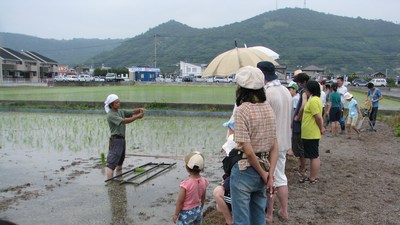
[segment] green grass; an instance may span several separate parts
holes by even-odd
[[[118,95],[122,102],[143,102],[160,107],[165,103],[183,103],[206,104],[234,104],[235,100],[235,86],[162,86],[148,85],[142,86],[137,85],[133,86],[109,86],[87,87],[0,87],[0,100],[11,100],[40,101],[44,100],[51,101],[76,101],[103,102],[108,94],[114,93]],[[385,98],[380,102],[380,109],[398,111],[400,111],[400,101],[395,99]],[[351,91],[360,106],[364,104],[366,93]]]
[[[107,95],[113,93],[118,95],[122,102],[138,102],[161,103],[186,103],[209,104],[233,104],[235,100],[235,86],[100,86],[98,87],[0,87],[0,100],[30,100],[39,101],[43,100],[54,101],[79,101],[102,102],[106,99]]]
[[[379,101],[379,109],[391,110],[400,111],[400,101],[395,99],[386,97],[384,96],[383,100]],[[363,106],[366,99],[366,93],[365,93],[352,90],[350,92],[353,94],[354,98],[358,103],[358,105],[362,107]]]

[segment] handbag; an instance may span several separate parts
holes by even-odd
[[[372,98],[365,101],[364,106],[364,108],[368,109],[369,112],[371,112],[373,107],[372,101],[376,93],[376,87],[372,95]]]
[[[366,102],[365,100],[364,107],[364,108],[368,110],[369,111],[373,110],[372,109],[372,102],[368,100]]]

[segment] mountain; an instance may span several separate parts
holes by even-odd
[[[172,72],[178,69],[175,65],[180,60],[193,63],[208,63],[217,55],[234,47],[234,40],[238,43],[239,47],[260,45],[268,47],[280,54],[279,64],[291,67],[316,65],[327,69],[328,72],[353,73],[361,70],[368,73],[379,71],[394,70],[400,67],[399,53],[400,49],[400,25],[380,20],[370,20],[337,16],[318,12],[307,9],[287,8],[264,13],[244,21],[219,27],[204,29],[196,29],[172,20],[151,29],[144,33],[126,41],[116,48],[108,52],[104,52],[92,58],[90,62],[98,65],[103,63],[110,66],[128,66],[144,64],[153,65],[156,54],[156,64],[164,72]]]
[[[24,50],[37,52],[56,61],[61,65],[65,64],[70,65],[80,65],[92,57],[104,51],[112,50],[125,40],[121,39],[79,39],[65,40],[45,39],[21,34],[17,34],[0,32],[0,47],[7,47],[17,51]]]
[[[5,33],[0,33],[0,46],[8,47],[17,50],[21,49],[34,51],[56,60],[61,64],[80,65],[84,64],[98,67],[103,64],[107,66],[120,67],[147,65],[160,67],[163,74],[179,71],[177,64],[180,60],[192,63],[208,63],[217,55],[235,47],[235,40],[239,47],[248,46],[266,46],[280,54],[279,63],[293,69],[300,66],[305,67],[311,65],[325,68],[327,72],[342,73],[347,74],[360,71],[367,73],[373,73],[379,71],[391,74],[400,73],[400,25],[380,20],[370,20],[359,18],[342,17],[299,8],[285,8],[261,14],[249,19],[219,27],[198,29],[193,28],[173,20],[164,23],[150,29],[146,32],[129,39],[81,39],[65,40],[43,39],[30,36]]]

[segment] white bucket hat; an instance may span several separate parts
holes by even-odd
[[[346,92],[344,95],[344,98],[347,100],[351,99],[353,96],[350,92]]]

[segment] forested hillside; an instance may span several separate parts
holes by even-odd
[[[163,71],[170,72],[176,70],[175,64],[181,60],[193,63],[208,63],[218,54],[234,47],[234,40],[238,43],[239,47],[260,45],[268,47],[279,53],[280,57],[279,63],[291,67],[314,65],[325,68],[329,71],[335,72],[350,73],[358,71],[372,72],[390,70],[400,67],[399,53],[400,49],[400,25],[379,20],[369,20],[358,18],[350,18],[321,13],[306,9],[291,9],[287,8],[265,13],[244,21],[209,29],[195,29],[175,21],[170,21],[153,28],[143,34],[128,40],[112,51],[100,54],[91,60],[96,64],[104,63],[115,66],[127,66],[143,64],[154,65],[155,55],[157,64]]]
[[[46,56],[62,64],[77,65],[81,65],[90,58],[104,51],[107,51],[116,48],[120,43],[124,41],[123,39],[79,39],[65,40],[45,39],[21,34],[5,33],[0,33],[0,47],[7,47],[18,51],[23,50],[30,51],[34,51]]]
[[[12,48],[16,50],[23,49],[37,51],[62,63],[93,65],[98,68],[101,64],[114,67],[120,67],[146,65],[160,67],[163,73],[171,73],[179,69],[176,65],[180,60],[192,63],[208,63],[217,55],[235,47],[234,42],[238,42],[238,47],[259,45],[268,47],[280,54],[278,62],[291,68],[313,65],[324,68],[329,72],[342,73],[351,73],[361,71],[368,73],[387,70],[391,75],[400,70],[400,25],[380,20],[370,20],[337,16],[300,8],[287,8],[264,13],[243,21],[219,27],[201,29],[193,28],[172,20],[157,26],[140,35],[124,40],[75,39],[71,40],[54,40],[35,38],[21,35],[17,38],[7,38],[8,34],[0,33],[0,45]]]

